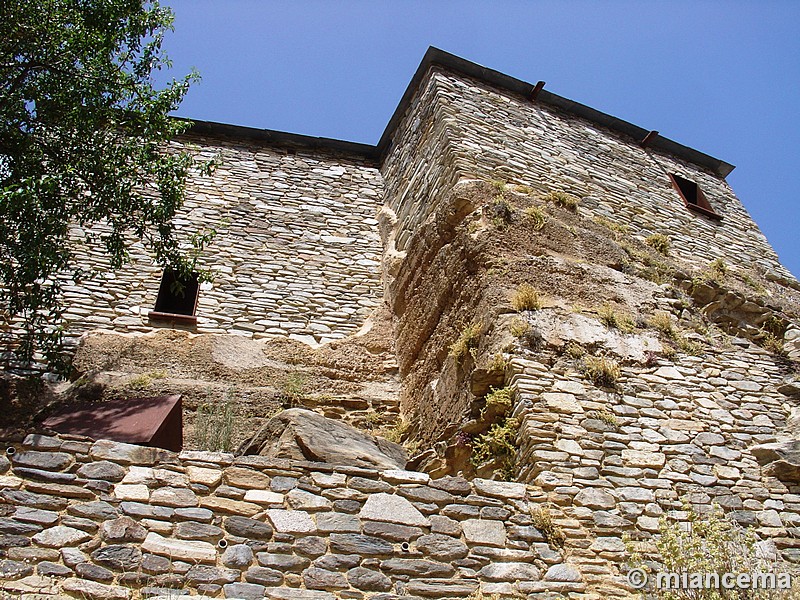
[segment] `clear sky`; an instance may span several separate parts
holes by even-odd
[[[800,0],[523,1],[365,0],[161,0],[175,11],[175,32],[164,42],[177,76],[197,67],[203,80],[192,88],[177,114],[185,117],[376,144],[425,52],[431,45],[528,82],[547,81],[546,89],[615,116],[736,165],[728,181],[793,274],[800,273]]]

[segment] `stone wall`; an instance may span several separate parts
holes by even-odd
[[[380,299],[380,244],[376,217],[383,198],[383,180],[374,165],[362,157],[299,147],[283,147],[256,142],[205,137],[188,137],[183,140],[206,158],[218,157],[222,163],[211,177],[194,177],[189,181],[186,204],[176,224],[186,235],[204,226],[218,229],[219,235],[204,255],[201,265],[216,274],[213,283],[203,285],[199,295],[196,331],[203,333],[231,333],[254,337],[279,334],[312,344],[338,339],[356,331]],[[133,264],[110,273],[102,252],[81,246],[80,265],[87,269],[97,269],[98,273],[81,284],[67,286],[65,297],[70,336],[96,328],[125,332],[148,332],[160,326],[147,318],[156,301],[161,274],[137,242],[132,249]],[[84,233],[77,227],[71,232],[78,247]]]
[[[432,214],[441,200],[456,183],[458,179],[451,146],[451,130],[454,124],[440,110],[441,100],[435,79],[429,77],[416,92],[405,114],[393,134],[391,145],[380,168],[385,182],[385,202],[397,220],[397,233],[392,242],[397,251],[405,251],[412,235]]]
[[[800,542],[795,534],[800,518],[798,482],[782,482],[758,462],[758,446],[791,436],[785,427],[799,404],[798,398],[777,391],[788,371],[785,362],[740,338],[734,350],[682,357],[673,364],[624,367],[616,390],[601,390],[584,379],[576,364],[562,362],[554,368],[529,356],[513,359],[510,380],[519,395],[514,414],[521,420],[520,480],[535,483],[548,492],[548,498],[591,529],[613,525],[617,537],[625,530],[635,539],[646,539],[659,530],[659,517],[682,510],[681,500],[688,499],[701,508],[717,503],[745,527],[753,527],[762,539],[771,539],[789,562],[800,562]],[[599,551],[577,551],[583,559],[597,560]]]
[[[296,600],[383,599],[466,596],[478,589],[524,597],[531,593],[552,592],[553,596],[587,590],[579,572],[565,560],[565,553],[549,546],[541,531],[532,526],[531,510],[543,499],[523,484],[453,478],[431,479],[421,472],[385,471],[188,451],[179,455],[150,448],[110,442],[28,435],[22,443],[3,442],[16,450],[10,461],[0,457],[0,590],[12,593],[62,593],[93,599],[130,599],[133,588],[143,595],[174,595],[176,590],[210,596]]]
[[[630,227],[633,232],[645,236],[659,232],[670,237],[675,255],[702,266],[719,257],[734,265],[756,266],[778,280],[794,281],[725,180],[705,169],[660,152],[642,149],[637,142],[578,117],[489,86],[476,80],[434,68],[425,84],[435,105],[419,105],[407,119],[406,128],[419,120],[416,114],[434,111],[436,120],[447,125],[447,149],[459,177],[489,179],[527,186],[543,195],[553,191],[566,191],[582,199],[581,206],[596,215]],[[689,211],[671,184],[668,173],[676,174],[699,184],[715,211],[724,219],[717,222]]]

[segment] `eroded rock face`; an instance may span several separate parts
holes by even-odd
[[[408,459],[402,446],[367,434],[345,424],[322,416],[310,410],[294,408],[283,411],[272,418],[250,439],[239,447],[239,454],[255,454],[269,457],[322,462],[331,464],[388,469],[404,468]]]

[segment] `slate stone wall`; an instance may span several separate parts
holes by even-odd
[[[735,348],[698,357],[680,355],[680,361],[647,367],[624,365],[616,390],[601,390],[585,380],[576,364],[555,369],[528,356],[513,359],[511,381],[519,395],[514,414],[521,420],[520,480],[534,483],[547,493],[549,500],[563,507],[566,513],[601,535],[605,528],[618,538],[626,531],[635,539],[648,539],[659,530],[659,518],[665,514],[684,519],[682,500],[689,500],[700,511],[716,503],[744,527],[752,527],[774,552],[777,548],[788,562],[800,563],[800,542],[795,534],[800,523],[800,496],[797,482],[780,481],[758,461],[758,447],[780,438],[798,404],[798,397],[780,392],[787,365],[756,346],[739,339]],[[575,561],[600,559],[600,548],[576,550]],[[617,560],[624,558],[624,546],[616,544]]]
[[[234,598],[296,599],[462,597],[479,589],[519,596],[550,591],[553,598],[572,592],[580,595],[587,590],[579,572],[565,560],[565,553],[548,545],[541,531],[532,526],[531,509],[539,506],[542,496],[523,484],[453,478],[430,480],[427,474],[405,471],[383,471],[189,451],[179,454],[120,443],[30,435],[20,443],[3,442],[17,449],[9,461],[0,457],[0,591],[62,593],[94,599],[127,599],[134,589],[145,595],[186,593]]]
[[[389,150],[380,168],[385,182],[385,204],[395,213],[398,223],[398,231],[394,244],[398,251],[404,251],[414,230],[435,211],[437,204],[457,182],[459,177],[453,158],[451,132],[453,125],[450,115],[442,112],[440,93],[436,80],[428,76],[416,92],[412,101],[394,133]]]
[[[380,244],[376,217],[383,200],[383,183],[377,168],[363,159],[343,154],[266,145],[255,142],[190,137],[182,141],[197,148],[203,158],[219,157],[221,164],[212,176],[191,178],[182,215],[176,222],[181,231],[189,233],[203,227],[216,228],[220,234],[205,253],[201,265],[216,274],[213,283],[202,286],[199,296],[196,331],[203,333],[227,333],[255,337],[282,335],[313,344],[340,338],[357,331],[380,298]],[[136,243],[132,249],[133,264],[111,273],[102,252],[80,245],[85,233],[76,227],[72,232],[84,268],[97,270],[97,274],[79,285],[67,285],[65,299],[71,336],[96,328],[125,332],[147,332],[164,325],[150,322],[147,315],[154,307],[162,272]]]
[[[582,199],[581,206],[592,214],[629,226],[632,233],[644,236],[659,232],[670,237],[674,255],[702,267],[718,257],[732,265],[759,268],[776,280],[795,281],[791,275],[779,262],[776,254],[724,179],[705,169],[658,151],[642,149],[637,142],[580,118],[491,87],[481,82],[433,67],[424,85],[425,93],[417,95],[398,131],[409,132],[427,128],[440,130],[438,144],[449,154],[441,160],[460,178],[474,178],[527,186],[535,193],[543,195],[555,191],[565,191]],[[718,222],[689,211],[671,184],[668,173],[677,174],[698,184],[714,209],[724,219]],[[414,202],[422,206],[415,211],[422,219],[441,195],[436,192],[453,178],[440,175],[437,183],[417,191]],[[409,172],[420,141],[415,140],[415,145],[407,145],[404,151],[409,157],[400,172]],[[425,153],[436,147],[434,143],[426,142]],[[390,194],[389,200],[400,204],[399,196]],[[390,178],[384,167],[384,177]]]

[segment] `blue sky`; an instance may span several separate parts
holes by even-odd
[[[431,45],[528,82],[546,81],[548,90],[652,130],[737,166],[727,179],[790,270],[800,276],[800,201],[800,3],[794,0],[728,1],[512,1],[294,0],[162,0],[175,11],[175,30],[164,43],[178,76],[195,66],[202,76],[178,111],[179,116],[376,144],[426,49]]]

